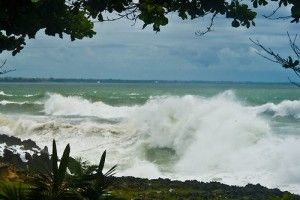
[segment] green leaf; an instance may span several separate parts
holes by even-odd
[[[232,22],[232,27],[235,27],[236,28],[240,26],[240,24],[235,18]]]
[[[100,161],[97,172],[98,175],[103,175],[102,170],[103,172],[106,157],[106,150],[105,150],[102,155]]]
[[[58,160],[57,151],[56,144],[55,140],[53,140],[52,151],[52,158],[51,156],[52,164],[52,168],[53,174],[57,174],[58,168]]]
[[[253,7],[255,8],[259,7],[258,6],[257,0],[255,0],[253,3]]]
[[[58,185],[60,186],[62,183],[65,177],[66,172],[69,160],[70,150],[70,145],[68,144],[65,149],[63,155],[61,159],[60,165],[58,171]]]
[[[83,167],[80,160],[77,160],[71,157],[69,157],[68,168],[70,171],[70,173],[75,175],[76,176],[82,176],[83,172]]]

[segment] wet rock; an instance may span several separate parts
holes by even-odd
[[[4,134],[0,134],[0,144],[3,143],[5,143],[8,147],[17,145],[18,146],[23,146],[21,147],[25,150],[32,150],[37,149],[35,150],[40,150],[39,146],[33,141],[30,139],[25,140],[23,141],[19,138],[13,136],[9,136]]]
[[[6,135],[4,134],[0,134],[0,143],[6,143],[7,146],[17,145],[21,145],[22,142],[21,139],[11,136]]]
[[[34,150],[35,149],[40,150],[39,146],[37,146],[37,144],[33,141],[30,139],[26,140],[25,140],[20,144],[23,145],[24,149],[27,150]]]
[[[13,136],[9,136],[1,134],[0,137],[0,144],[2,144],[0,147],[0,161],[14,166],[19,170],[29,170],[33,173],[40,172],[48,172],[50,169],[51,163],[49,154],[48,147],[44,147],[42,150],[35,142],[29,139],[23,141],[20,139]]]
[[[26,163],[23,162],[20,156],[20,154],[16,153],[15,153],[12,151],[6,148],[5,148],[3,152],[3,157],[0,157],[0,161],[4,163],[7,163],[13,165],[18,168],[24,169],[26,167]]]

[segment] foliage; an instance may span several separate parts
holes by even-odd
[[[102,198],[106,193],[107,188],[111,182],[111,178],[114,174],[116,167],[116,165],[111,168],[104,174],[103,172],[106,156],[106,151],[104,151],[102,155],[98,166],[93,166],[95,165],[90,166],[85,163],[87,162],[83,162],[71,158],[71,162],[69,164],[69,168],[71,173],[74,173],[74,176],[71,177],[71,187],[76,188],[80,188],[79,193],[84,197],[90,200],[98,200]]]
[[[70,190],[66,187],[65,178],[67,170],[68,163],[69,159],[70,149],[69,143],[66,147],[63,153],[59,167],[58,162],[57,149],[55,140],[53,140],[53,148],[51,160],[52,162],[52,172],[49,174],[39,174],[34,177],[32,182],[33,186],[30,196],[31,199],[50,200],[65,200],[70,199],[68,200],[75,199],[73,200],[80,199],[78,194],[74,191]]]
[[[18,182],[0,182],[0,200],[26,200],[29,190],[28,186],[22,183]]]
[[[292,58],[291,56],[288,56],[288,58],[284,58],[277,53],[276,53],[271,49],[266,47],[258,41],[255,41],[251,39],[250,40],[264,52],[267,56],[263,54],[258,52],[259,55],[268,60],[275,63],[280,64],[283,68],[292,70],[300,79],[300,65],[299,67],[300,59],[300,49],[298,45],[296,43],[297,35],[293,38],[292,39],[288,32],[287,34],[289,39],[290,46],[295,55],[296,58]],[[300,86],[299,84],[294,82],[290,80],[292,83],[298,86]]]
[[[292,18],[292,22],[298,23],[300,18],[300,0],[250,0],[246,1],[238,0],[189,0],[140,0],[138,1],[130,0],[35,0],[0,0],[0,53],[5,50],[10,51],[14,55],[20,52],[24,47],[26,38],[34,38],[39,30],[44,30],[45,35],[54,36],[58,35],[61,39],[64,35],[68,35],[72,40],[79,39],[86,37],[93,37],[96,31],[93,30],[95,22],[112,21],[124,18],[135,21],[140,20],[144,23],[143,28],[151,24],[154,31],[160,31],[161,26],[167,25],[169,21],[168,19],[169,13],[176,13],[182,20],[201,18],[209,15],[213,16],[212,20],[218,15],[232,20],[232,27],[238,27],[243,26],[249,28],[256,25],[254,21],[257,15],[255,9],[260,6],[265,6],[272,1],[278,3],[278,7],[291,6],[291,15],[286,17]]]
[[[37,174],[31,179],[31,183],[32,187],[29,195],[29,199],[50,200],[79,200],[83,199],[90,200],[97,200],[102,198],[106,194],[106,190],[110,182],[110,178],[114,173],[116,166],[113,166],[107,173],[103,174],[103,170],[105,162],[106,155],[106,151],[102,154],[100,162],[98,166],[92,165],[88,165],[88,163],[81,160],[77,160],[70,157],[70,146],[68,145],[66,146],[59,164],[59,160],[57,154],[57,150],[56,143],[54,140],[53,143],[52,154],[51,159],[52,165],[51,172],[47,173],[41,173]],[[67,169],[69,169],[70,173],[67,173]]]

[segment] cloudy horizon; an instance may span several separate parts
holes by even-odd
[[[143,30],[141,22],[133,25],[131,21],[124,20],[102,23],[96,23],[95,28],[97,35],[92,38],[88,38],[71,42],[67,36],[63,39],[46,36],[41,32],[37,35],[36,39],[28,40],[24,49],[13,58],[8,51],[2,55],[1,59],[8,59],[7,66],[15,68],[15,72],[8,73],[6,77],[70,78],[97,79],[155,80],[173,80],[226,81],[276,82],[289,82],[288,78],[297,79],[294,74],[271,62],[257,55],[257,47],[251,43],[250,38],[259,40],[265,45],[286,56],[292,54],[285,31],[289,31],[293,36],[299,30],[297,24],[290,24],[289,21],[267,20],[260,17],[256,20],[256,27],[248,29],[242,28],[235,29],[230,26],[230,20],[225,20],[219,16],[213,27],[214,31],[202,36],[196,36],[195,31],[204,30],[209,21],[201,19],[182,21],[173,14],[169,18],[169,23],[166,27],[162,27],[160,33],[155,33],[150,26]]]

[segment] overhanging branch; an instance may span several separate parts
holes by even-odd
[[[0,75],[6,74],[13,71],[16,71],[16,69],[4,69],[6,64],[7,60],[2,61],[2,64],[0,66]]]

